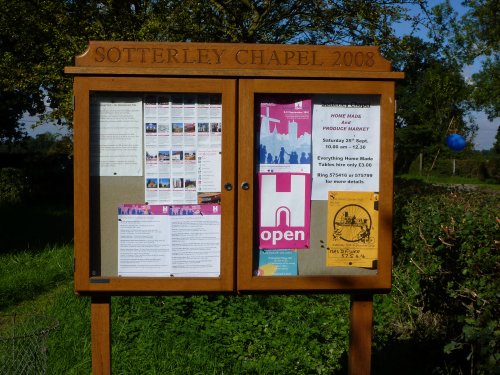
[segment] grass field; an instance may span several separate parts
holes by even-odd
[[[223,296],[153,297],[112,297],[112,365],[115,373],[130,374],[250,374],[331,373],[342,368],[347,347],[348,301],[347,296]],[[43,251],[1,255],[0,280],[1,314],[44,314],[59,320],[59,328],[50,334],[48,372],[54,374],[90,374],[91,363],[89,298],[75,296],[71,281],[72,245],[47,248]]]

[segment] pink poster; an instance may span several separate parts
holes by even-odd
[[[307,249],[310,245],[310,173],[259,173],[260,201],[259,234],[259,249]]]

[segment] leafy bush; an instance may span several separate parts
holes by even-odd
[[[494,373],[499,360],[500,312],[499,296],[500,284],[499,220],[496,216],[499,212],[500,196],[490,192],[454,190],[413,183],[409,186],[401,187],[396,198],[395,229],[395,259],[393,293],[387,297],[380,308],[392,311],[392,315],[385,312],[384,317],[392,317],[389,322],[383,322],[378,328],[379,332],[388,332],[401,340],[410,338],[414,341],[441,342],[446,355],[447,368],[462,371],[468,367],[473,374]]]
[[[494,153],[489,159],[484,161],[481,165],[481,175],[483,179],[489,182],[494,183],[500,183],[500,155]]]
[[[348,343],[348,296],[300,296],[203,296],[181,297],[117,297],[113,299],[113,370],[118,373],[132,373],[140,367],[142,373],[164,373],[175,374],[198,373],[265,374],[330,374],[341,368]]]
[[[23,199],[29,190],[29,186],[27,178],[21,170],[16,168],[0,168],[0,206],[5,205],[13,205],[21,203]]]

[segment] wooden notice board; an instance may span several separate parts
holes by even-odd
[[[209,292],[322,292],[387,291],[391,284],[393,137],[395,101],[394,82],[404,74],[391,71],[390,62],[383,58],[376,47],[359,47],[94,41],[66,72],[74,77],[75,242],[75,291],[85,294],[139,294]]]

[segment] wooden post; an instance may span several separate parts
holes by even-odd
[[[373,296],[370,294],[361,294],[357,295],[351,295],[350,320],[350,342],[348,362],[348,371],[349,375],[369,375],[371,372],[371,354],[372,334],[373,312]]]
[[[92,354],[92,373],[95,375],[107,375],[111,374],[111,322],[110,315],[111,296],[91,296],[91,332]]]

